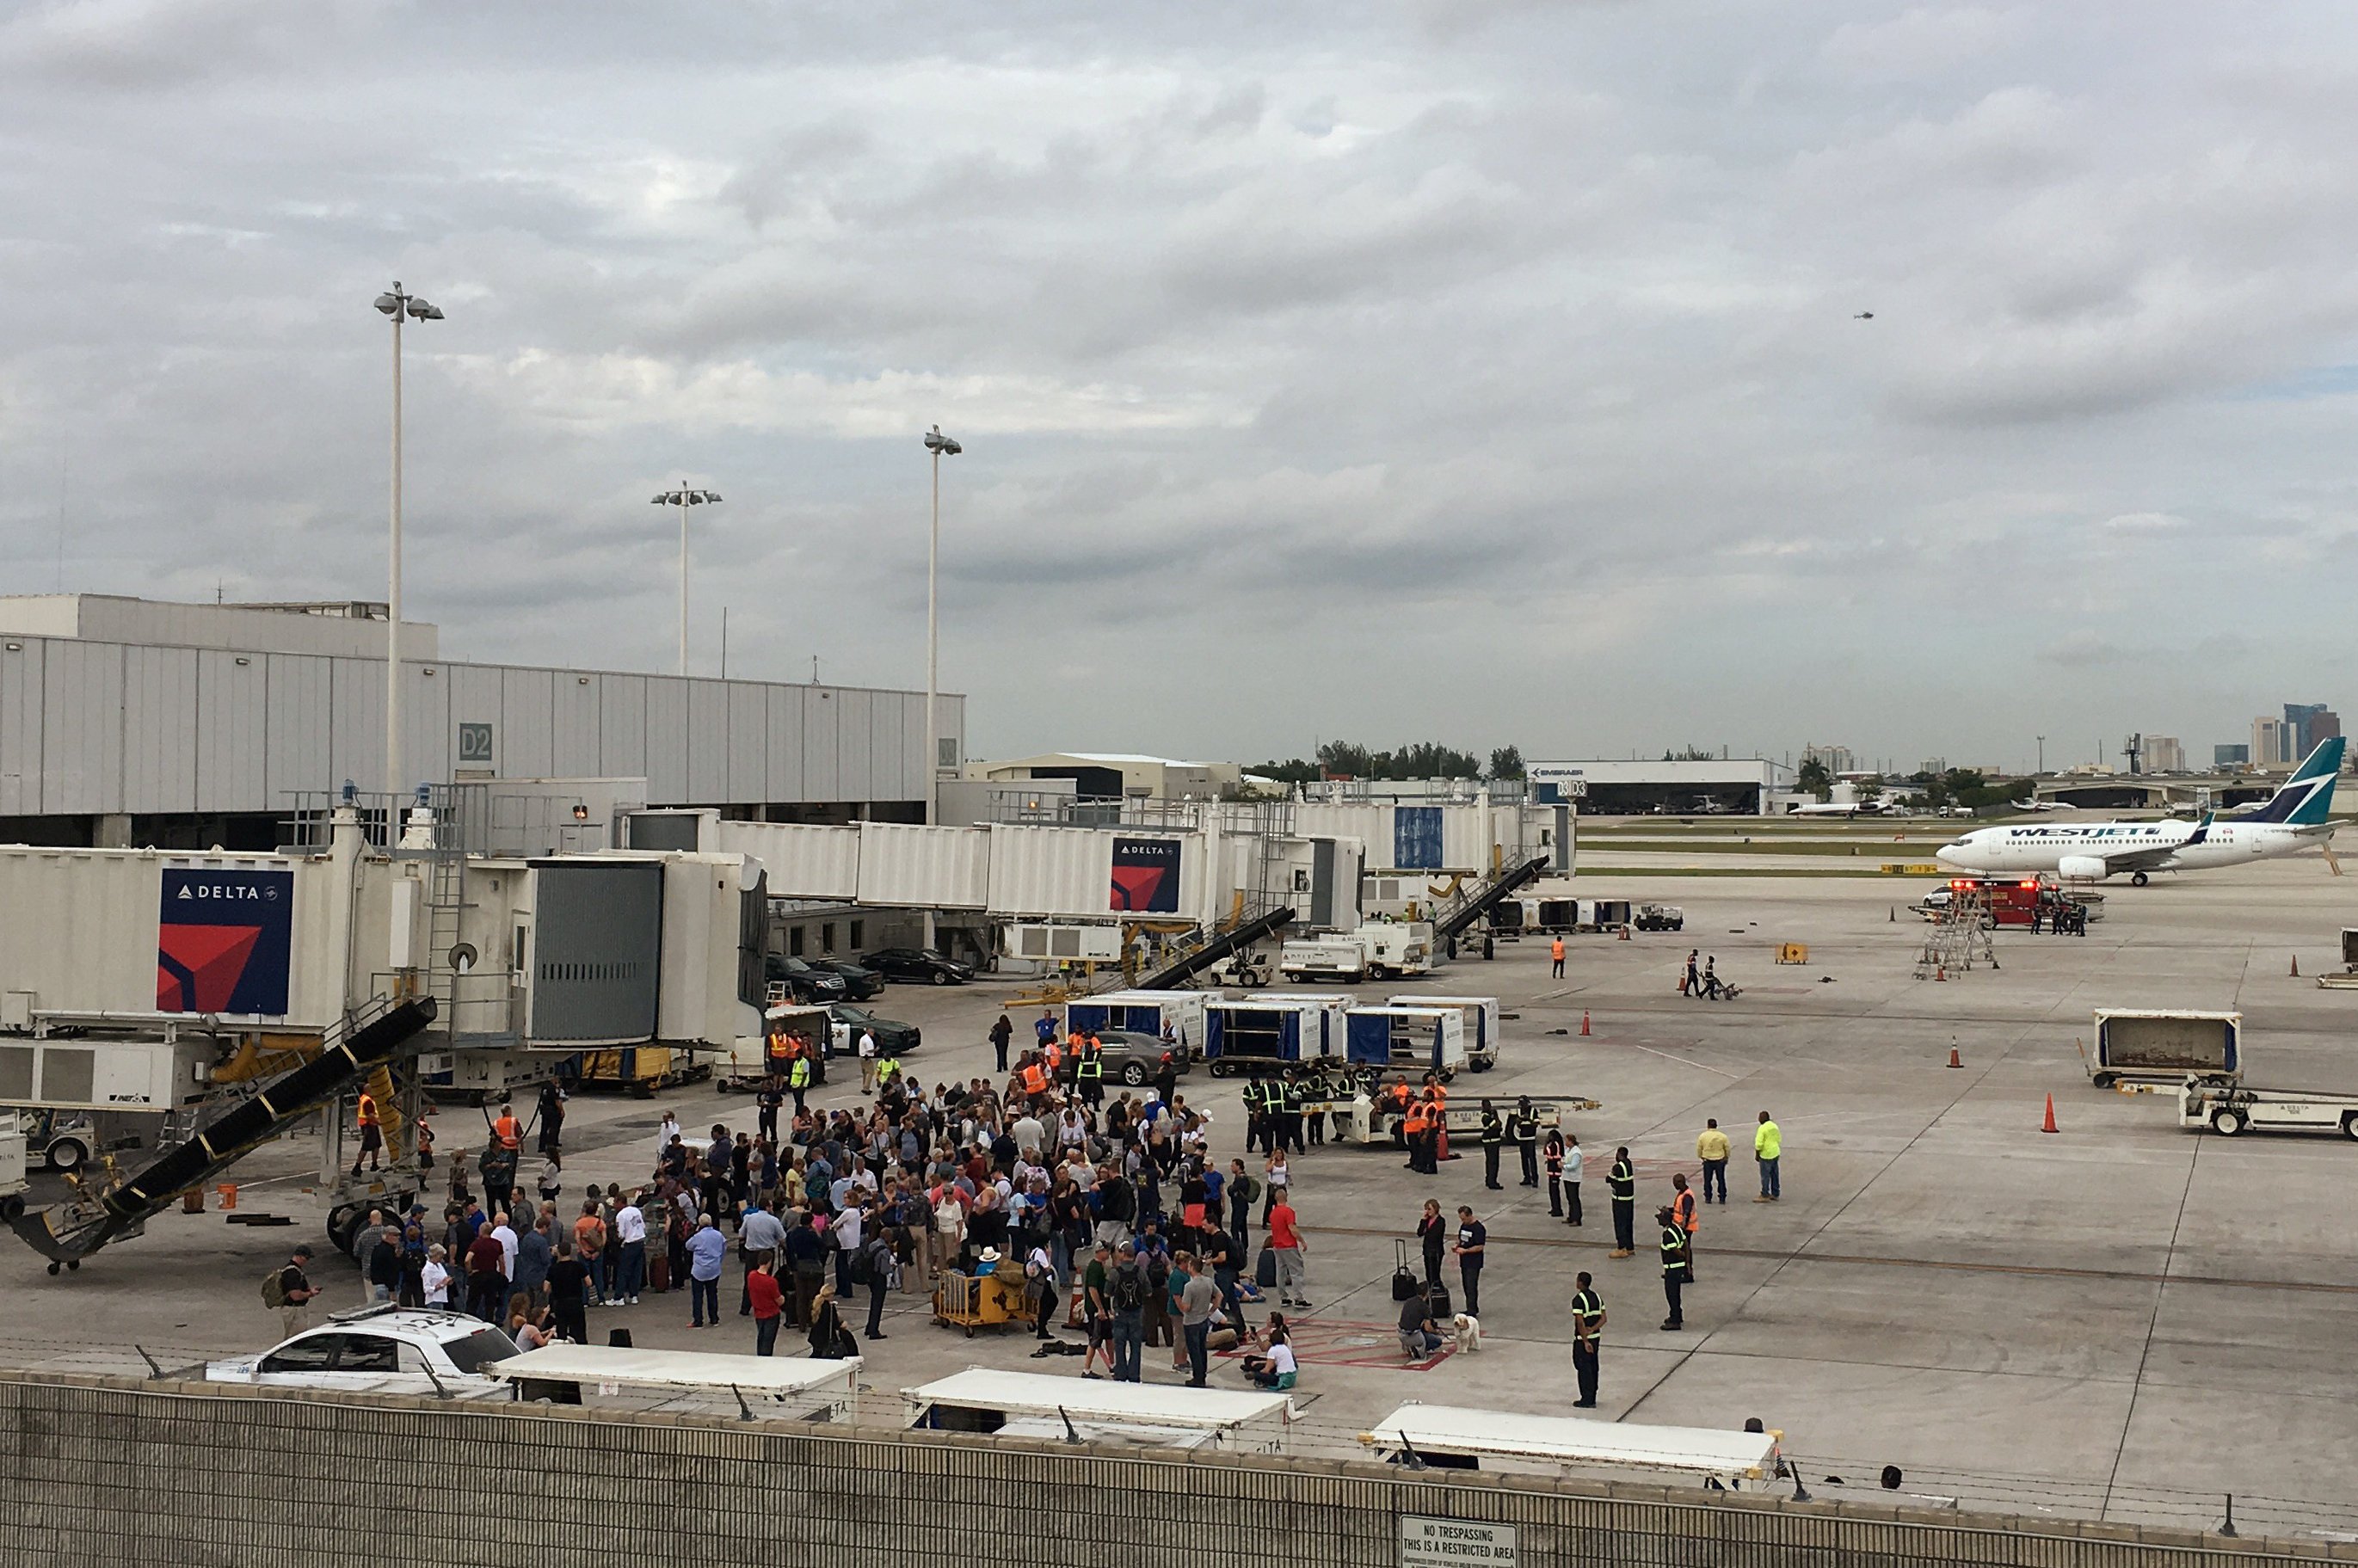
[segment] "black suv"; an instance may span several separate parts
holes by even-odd
[[[893,981],[921,981],[939,985],[965,984],[974,977],[972,967],[951,959],[930,949],[903,947],[884,949],[865,955],[862,961],[868,967]]]
[[[834,974],[844,981],[847,988],[848,1000],[855,1001],[864,1000],[881,994],[885,985],[884,977],[873,969],[855,961],[823,957],[812,966],[821,971]]]
[[[794,1002],[804,1005],[839,1002],[848,997],[849,988],[843,977],[815,968],[801,958],[768,955],[765,961],[765,979],[772,983],[784,983]]]
[[[919,1049],[923,1033],[917,1026],[903,1022],[882,1018],[861,1008],[841,1003],[829,1005],[828,1013],[834,1021],[848,1027],[851,1033],[848,1051],[856,1056],[859,1035],[863,1028],[874,1033],[881,1056],[889,1057],[905,1054]]]

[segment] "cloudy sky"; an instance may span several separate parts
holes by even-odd
[[[944,686],[972,693],[970,750],[1130,749],[1251,760],[1339,735],[1585,757],[1693,742],[1784,753],[1815,739],[1898,761],[2080,761],[2134,729],[2178,734],[2202,756],[2283,701],[2345,699],[2358,373],[2358,14],[2343,6],[1407,3],[1301,5],[444,5],[326,0],[88,0],[0,12],[0,562],[7,585],[204,598],[383,597],[388,341],[370,299],[396,276],[449,314],[408,335],[410,602],[454,656],[670,668],[676,539],[647,497],[685,477],[728,497],[698,519],[696,662],[716,670],[726,602],[731,674],[923,685],[927,424],[968,444],[945,470]]]

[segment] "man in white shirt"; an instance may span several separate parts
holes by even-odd
[[[862,1211],[856,1202],[846,1206],[832,1223],[838,1247],[836,1264],[838,1297],[848,1297],[851,1291],[850,1266],[860,1249],[862,1238]]]
[[[872,1094],[876,1091],[879,1056],[878,1046],[871,1031],[863,1026],[857,1044],[857,1053],[860,1065],[862,1094]]]
[[[621,1249],[619,1292],[625,1304],[636,1304],[644,1280],[646,1221],[640,1206],[641,1195],[633,1194],[632,1198],[617,1210],[614,1224],[614,1234]]]
[[[504,1274],[512,1281],[515,1276],[515,1269],[520,1239],[512,1227],[508,1214],[501,1212],[492,1233],[503,1249]]]

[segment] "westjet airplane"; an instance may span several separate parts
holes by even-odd
[[[2322,741],[2285,784],[2257,810],[2236,816],[2206,815],[2198,824],[2179,820],[2036,824],[1996,827],[1974,831],[1943,847],[1935,857],[1945,869],[1979,873],[2051,872],[2064,880],[2096,881],[2126,873],[2135,885],[2145,885],[2152,872],[2201,870],[2277,858],[2318,847],[2331,863],[2330,806],[2346,746],[2342,737]]]

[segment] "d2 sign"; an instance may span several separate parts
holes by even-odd
[[[492,765],[494,759],[494,726],[488,722],[462,722],[458,725],[458,761],[460,765]]]

